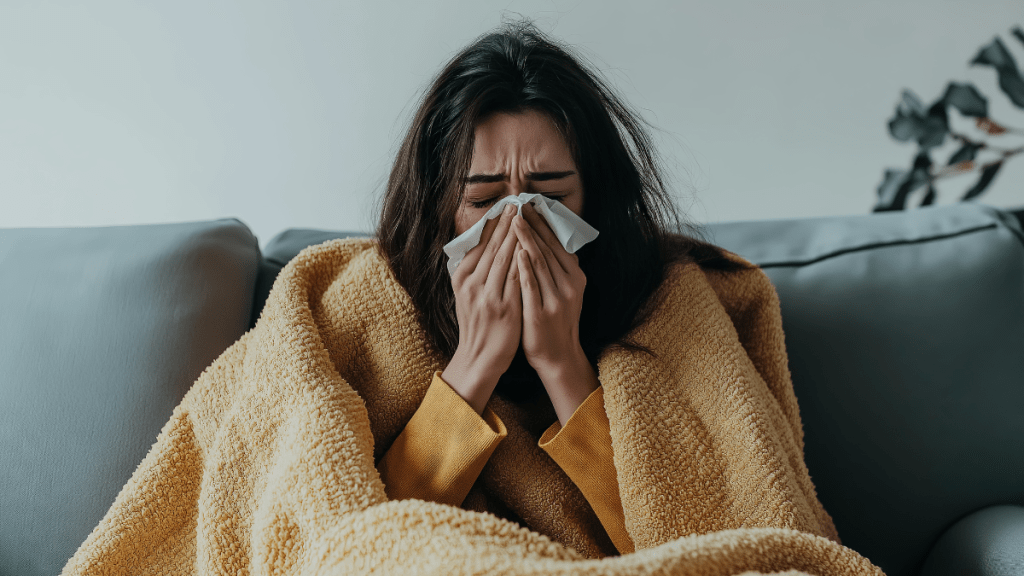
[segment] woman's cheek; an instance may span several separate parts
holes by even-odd
[[[466,231],[484,217],[487,212],[488,208],[476,208],[469,206],[462,206],[456,216],[456,235],[460,235]]]
[[[456,215],[456,236],[461,235],[472,226],[475,221],[472,217],[472,209],[464,206],[460,207]]]
[[[566,207],[570,209],[574,213],[578,216],[582,217],[583,209],[583,196],[584,195],[580,194],[575,195],[566,202]]]

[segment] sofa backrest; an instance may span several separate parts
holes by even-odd
[[[991,504],[1024,503],[1024,312],[1024,236],[1015,218],[995,209],[970,203],[875,215],[713,224],[705,228],[709,239],[763,267],[779,293],[793,382],[804,422],[806,462],[825,508],[831,513],[843,542],[872,560],[892,576],[915,575],[930,546],[946,527],[970,512]],[[358,233],[290,229],[266,245],[265,256],[282,266],[306,246]]]
[[[966,514],[992,504],[1024,504],[1024,236],[1015,218],[994,209],[970,203],[866,216],[732,223],[709,226],[709,239],[748,258],[766,271],[779,293],[793,382],[804,424],[806,462],[823,504],[833,517],[843,543],[863,554],[892,576],[916,574],[930,546],[947,527]]]
[[[234,219],[211,222],[98,228],[0,229],[0,489],[0,576],[51,576],[56,575],[106,512],[196,377],[223,351],[244,333],[250,318],[259,254],[257,242],[246,226]]]

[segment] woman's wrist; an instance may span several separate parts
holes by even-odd
[[[600,385],[596,371],[589,361],[581,348],[577,347],[575,351],[548,365],[534,366],[551,400],[560,423],[564,426],[568,420],[576,410]]]
[[[478,359],[463,354],[457,349],[448,365],[442,373],[441,378],[480,415],[485,407],[504,370],[499,369],[486,362],[482,362]]]

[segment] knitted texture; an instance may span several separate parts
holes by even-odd
[[[388,501],[375,464],[415,412],[443,359],[428,347],[411,302],[370,240],[338,240],[305,250],[281,271],[258,324],[205,370],[175,410],[150,451],[99,524],[64,568],[64,574],[487,574],[675,574],[732,575],[745,573],[882,574],[869,561],[837,543],[834,526],[818,501],[803,461],[802,428],[788,373],[777,296],[760,270],[711,274],[691,264],[674,268],[658,294],[657,309],[633,339],[653,353],[612,348],[598,360],[626,527],[638,551],[621,556],[600,558],[604,544],[595,540],[597,520],[577,488],[524,429],[519,406],[493,398],[490,405],[508,426],[508,435],[492,455],[467,503],[519,518],[518,524],[492,514],[417,500]]]

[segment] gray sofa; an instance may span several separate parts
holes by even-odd
[[[707,228],[708,238],[764,267],[779,291],[793,379],[805,427],[806,461],[821,498],[845,543],[894,576],[957,574],[1024,574],[1024,235],[1014,217],[991,208],[971,204],[866,216],[714,224]],[[185,392],[204,367],[254,323],[278,271],[302,248],[347,233],[289,229],[267,243],[262,254],[254,236],[237,219],[209,222],[128,227],[0,230],[0,511],[0,576],[55,575],[100,519]]]

